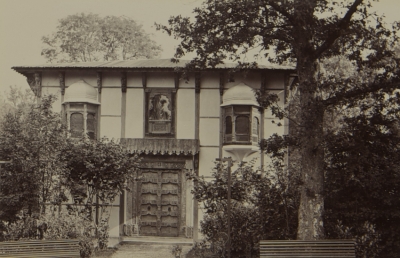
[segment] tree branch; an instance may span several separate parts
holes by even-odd
[[[266,2],[269,5],[278,12],[288,19],[289,22],[293,25],[295,25],[295,20],[293,16],[288,12],[284,9],[279,6],[276,1],[277,0],[270,0]]]
[[[371,84],[367,85],[365,84],[362,85],[366,87],[360,87],[355,89],[340,93],[336,94],[332,97],[326,99],[322,101],[323,105],[326,107],[338,104],[339,102],[352,99],[364,94],[369,93],[375,92],[382,89],[399,88],[400,86],[400,82],[394,83],[381,83],[376,83]]]
[[[319,58],[321,54],[331,47],[333,45],[337,38],[339,38],[342,34],[343,29],[347,29],[350,23],[353,14],[357,11],[357,7],[364,1],[362,0],[355,0],[352,5],[348,10],[344,17],[339,21],[337,25],[337,29],[332,31],[329,35],[325,41],[320,47],[315,50],[313,57],[315,59]]]

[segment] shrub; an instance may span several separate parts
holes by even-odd
[[[260,239],[291,239],[295,238],[297,226],[297,210],[298,206],[297,179],[296,175],[287,175],[277,163],[267,171],[254,170],[252,161],[248,165],[240,164],[236,170],[232,172],[231,181],[231,253],[233,257],[250,257],[258,255],[259,249],[258,243]],[[195,246],[194,250],[205,257],[211,253],[219,257],[224,257],[228,240],[227,229],[227,167],[218,163],[212,173],[214,179],[210,181],[190,173],[189,178],[196,181],[193,193],[196,199],[203,204],[205,215],[201,223],[201,233],[205,236],[205,241]]]

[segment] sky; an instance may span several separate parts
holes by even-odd
[[[42,46],[41,38],[56,31],[58,20],[72,14],[81,13],[91,13],[103,16],[111,15],[118,16],[125,16],[133,19],[142,24],[146,32],[152,34],[152,39],[162,46],[163,50],[160,58],[171,58],[174,53],[174,48],[179,42],[166,34],[156,30],[154,24],[155,22],[167,25],[169,17],[179,15],[193,17],[193,8],[201,6],[203,0],[0,0],[0,96],[13,84],[24,89],[28,87],[25,77],[11,69],[12,66],[43,64],[47,61],[41,55]],[[380,0],[380,3],[374,3],[377,12],[385,14],[388,23],[399,19],[398,12],[400,5],[400,0]]]

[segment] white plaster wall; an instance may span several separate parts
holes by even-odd
[[[144,135],[144,93],[143,89],[129,89],[128,87],[126,95],[126,115],[125,138],[142,138]]]
[[[177,107],[176,105],[177,111],[177,139],[195,139],[195,91],[192,89],[179,89],[177,92]]]
[[[42,86],[58,86],[60,85],[58,72],[49,72],[45,71],[47,72],[42,72]]]
[[[199,158],[199,175],[202,176],[211,176],[212,171],[215,166],[215,159],[218,158],[219,154],[219,148],[217,147],[200,147]]]
[[[111,117],[103,116],[102,115],[100,124],[101,128],[100,133],[101,133],[100,137],[106,136],[110,139],[117,139],[121,137],[121,117]]]
[[[203,89],[200,92],[200,117],[219,117],[220,115],[220,95],[219,90]]]
[[[202,146],[219,146],[219,137],[220,125],[220,121],[219,117],[217,118],[200,118],[199,132],[200,144]]]
[[[102,86],[105,87],[121,87],[121,72],[103,72],[102,75]]]
[[[174,73],[170,72],[166,73],[168,72],[160,73],[148,73],[147,76],[147,87],[153,87],[160,88],[164,87],[169,88],[174,88],[175,86],[175,84]]]
[[[91,71],[85,70],[87,71],[66,71],[65,74],[65,85],[68,86],[82,79],[83,80],[87,83],[95,87],[97,87],[97,75],[95,71]]]
[[[120,116],[121,114],[121,103],[122,93],[120,88],[104,88],[106,89],[102,89],[101,104],[101,115],[114,115]]]
[[[62,105],[61,100],[61,89],[58,87],[42,87],[42,96],[49,95],[55,95],[57,98],[53,104],[53,106],[52,107],[54,112],[61,112]]]
[[[109,231],[109,236],[112,237],[119,237],[119,207],[112,207],[109,221],[109,226],[110,230]]]
[[[133,72],[131,73],[127,73],[127,86],[130,87],[142,87],[142,73],[138,72]]]

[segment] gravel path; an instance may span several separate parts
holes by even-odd
[[[112,256],[112,258],[176,258],[171,254],[172,245],[159,245],[139,244],[131,245],[120,245],[117,250]],[[192,246],[182,246],[182,253],[181,257],[183,258],[188,253]]]

